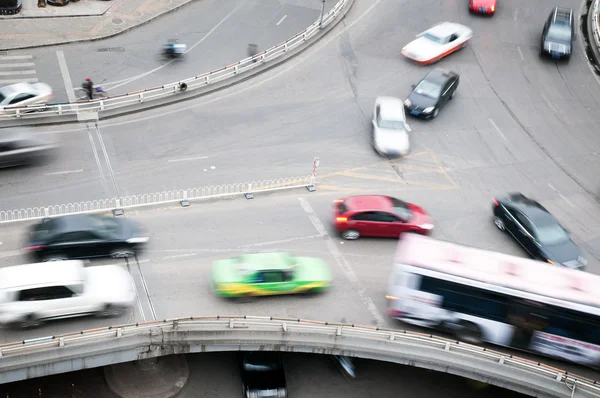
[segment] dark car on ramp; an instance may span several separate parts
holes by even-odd
[[[242,355],[241,364],[241,373],[243,393],[245,398],[264,397],[283,398],[287,397],[287,387],[285,375],[281,359],[276,352],[266,352],[247,352]]]
[[[563,58],[568,59],[572,55],[573,41],[575,36],[575,32],[573,10],[559,7],[555,7],[549,16],[543,28],[540,51],[540,55],[545,56],[549,56],[555,59],[559,59]]]
[[[37,224],[32,227],[29,234],[29,244],[25,249],[36,261],[53,261],[110,256],[114,258],[124,258],[131,257],[139,253],[150,239],[142,226],[129,219],[87,214],[77,214],[48,219]]]
[[[413,85],[410,93],[404,103],[405,111],[414,116],[424,118],[434,118],[438,116],[439,112],[446,104],[450,100],[454,98],[459,82],[459,74],[442,68],[436,68],[429,72],[417,85]]]
[[[503,198],[493,200],[493,206],[494,223],[502,231],[508,232],[534,259],[575,269],[583,269],[588,261],[583,257],[579,248],[571,239],[567,230],[556,220],[552,214],[539,203],[520,193],[512,193]]]

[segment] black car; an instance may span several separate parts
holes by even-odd
[[[543,30],[542,35],[540,51],[540,55],[548,55],[555,59],[566,58],[570,58],[573,46],[573,42],[575,35],[574,18],[572,9],[567,9],[555,7],[547,20]]]
[[[20,12],[22,8],[22,0],[0,0],[0,15],[12,15],[16,14]]]
[[[572,241],[568,232],[541,204],[528,198],[520,193],[513,193],[502,199],[494,199],[493,210],[495,225],[502,231],[506,231],[535,259],[576,269],[583,269],[587,263],[576,244]]]
[[[243,391],[243,395],[248,398],[257,397],[278,397],[280,398],[287,397],[287,387],[285,375],[282,362],[278,354],[273,352],[249,352],[243,354],[241,362],[241,374]]]
[[[49,160],[56,150],[56,146],[52,143],[41,139],[32,135],[23,132],[9,131],[3,131],[0,135],[0,168],[5,168],[17,166],[30,165]]]
[[[133,256],[140,252],[149,240],[148,236],[140,225],[128,219],[86,214],[78,214],[49,219],[33,226],[30,232],[28,246],[24,249],[38,261],[53,261],[69,259],[110,256],[116,258],[124,258]]]
[[[450,100],[454,97],[459,83],[459,75],[454,72],[440,68],[436,68],[428,73],[417,85],[412,85],[412,90],[405,101],[404,105],[406,112],[414,116],[425,118],[433,118],[437,117],[441,108]]]

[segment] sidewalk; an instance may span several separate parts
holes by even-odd
[[[0,16],[0,50],[11,50],[68,43],[73,42],[95,40],[117,35],[181,7],[195,0],[114,0],[110,1],[88,0],[82,0],[60,7],[48,5],[44,8],[37,8],[37,0],[23,0],[23,10],[18,15]]]

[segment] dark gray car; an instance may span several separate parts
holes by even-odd
[[[436,68],[427,74],[417,85],[413,85],[410,93],[404,103],[406,113],[423,118],[433,118],[437,117],[442,107],[450,100],[454,97],[459,83],[459,74],[442,68]]]

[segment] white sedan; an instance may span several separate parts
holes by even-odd
[[[18,83],[0,88],[0,110],[29,105],[47,103],[53,96],[53,91],[51,87],[44,83]]]
[[[447,22],[443,22],[419,34],[416,39],[411,42],[402,49],[402,54],[406,57],[420,64],[426,65],[435,62],[448,55],[466,46],[468,42],[473,36],[473,32],[469,27],[455,23]]]
[[[412,131],[410,127],[406,122],[403,102],[400,99],[392,97],[378,97],[376,100],[372,120],[372,144],[375,151],[382,155],[393,157],[404,156],[408,154],[410,150],[410,142],[408,133]]]

